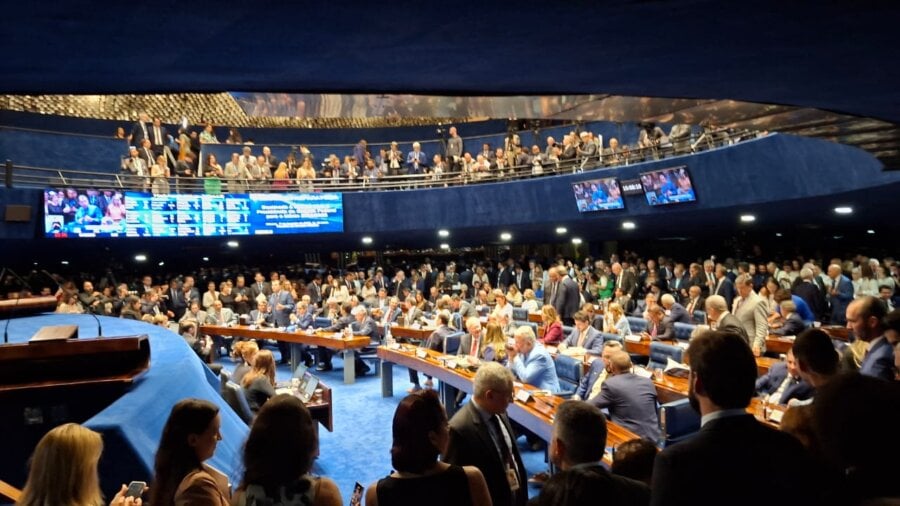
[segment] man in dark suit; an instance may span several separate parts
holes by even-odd
[[[527,289],[532,289],[532,284],[530,274],[527,270],[523,269],[522,265],[517,263],[515,266],[514,279],[513,284],[515,284],[519,292],[523,293]]]
[[[692,319],[692,322],[698,324],[703,324],[705,322],[694,317],[694,313],[697,311],[705,311],[705,299],[702,295],[700,287],[691,287],[689,291],[689,297],[684,303],[685,309]]]
[[[890,381],[894,379],[893,367],[894,363],[893,346],[885,336],[884,319],[887,313],[885,303],[872,296],[865,296],[850,303],[846,311],[846,317],[848,325],[858,339],[866,343],[868,349],[860,366],[860,374],[876,377]]]
[[[818,285],[814,280],[813,270],[808,267],[804,267],[800,272],[798,282],[792,289],[792,293],[803,299],[807,304],[811,310],[816,320],[821,320],[826,311],[826,305],[824,289],[820,289]]]
[[[310,303],[318,307],[322,307],[322,279],[320,275],[316,274],[311,283],[307,285],[307,293],[310,298]]]
[[[647,330],[641,333],[642,339],[657,340],[674,340],[675,336],[674,328],[674,324],[664,318],[665,314],[663,308],[659,305],[653,305],[647,311],[649,320]]]
[[[148,131],[150,120],[149,114],[142,112],[139,114],[139,118],[133,125],[128,140],[129,144],[133,146],[141,146],[143,140],[149,138]]]
[[[707,324],[713,330],[726,331],[734,333],[738,335],[750,345],[749,337],[740,321],[733,315],[728,312],[724,297],[715,295],[706,298],[705,305],[707,316]]]
[[[722,296],[725,300],[728,307],[731,308],[736,292],[733,281],[727,277],[727,270],[724,265],[719,264],[715,268],[716,283],[712,294]]]
[[[274,322],[276,327],[283,328],[291,324],[290,317],[293,313],[295,309],[295,302],[291,294],[281,288],[281,282],[277,280],[271,282],[272,293],[269,297],[268,303],[269,307],[272,312]],[[280,363],[284,364],[288,363],[290,355],[290,343],[286,341],[278,341],[278,347],[281,352],[281,358]]]
[[[591,364],[588,371],[583,375],[575,394],[575,399],[588,400],[598,395],[600,391],[603,381],[607,378],[607,368],[610,358],[615,352],[623,350],[623,345],[618,341],[611,340],[604,342],[600,359],[595,359]]]
[[[688,296],[689,283],[682,264],[676,264],[673,270],[673,275],[668,283],[669,291],[682,300]]]
[[[176,278],[170,279],[169,290],[167,294],[168,300],[167,307],[173,314],[173,320],[180,320],[186,311],[188,306],[182,290],[181,283]]]
[[[631,271],[625,269],[617,262],[612,264],[611,270],[615,277],[615,288],[621,289],[623,294],[628,295],[632,300],[635,299],[635,294],[637,287],[635,276]]]
[[[759,395],[769,395],[769,401],[781,405],[786,405],[791,399],[804,400],[811,398],[814,390],[810,384],[802,380],[792,351],[788,350],[786,362],[777,362],[770,367],[767,373],[756,380],[756,390]]]
[[[661,304],[667,313],[666,319],[672,324],[677,323],[691,324],[692,320],[691,316],[682,305],[676,302],[674,296],[670,294],[663,294],[660,299]]]
[[[570,334],[558,347],[562,350],[571,347],[580,347],[591,353],[597,354],[602,351],[603,338],[597,330],[591,326],[590,318],[588,314],[582,311],[577,311],[574,315],[574,328]]]
[[[611,354],[607,367],[607,377],[601,387],[600,394],[588,401],[601,409],[608,409],[612,421],[651,441],[658,441],[660,435],[657,411],[657,398],[656,389],[651,379],[637,375],[632,372],[632,364],[629,354],[624,351],[618,351]]]
[[[267,301],[272,292],[272,288],[270,283],[266,282],[264,276],[261,272],[257,272],[254,278],[254,282],[250,287],[250,295],[253,300],[259,300],[261,294]]]
[[[610,473],[600,462],[604,454],[607,437],[607,422],[601,411],[588,403],[571,400],[561,404],[556,411],[549,449],[549,458],[561,471],[550,478],[538,502],[542,504],[611,504],[627,506],[645,506],[650,504],[650,489],[644,483]]]
[[[510,284],[513,284],[514,280],[514,260],[510,257],[499,272],[497,280],[497,287],[505,292]]]
[[[854,289],[852,283],[847,277],[843,275],[840,265],[833,264],[828,267],[827,273],[828,277],[826,287],[828,291],[828,300],[831,306],[831,324],[843,325],[847,323],[846,318],[846,313],[848,306],[853,299],[854,293]]]
[[[160,117],[155,117],[148,133],[154,155],[158,157],[164,153],[164,149],[168,142],[168,132],[165,126],[162,125]]]
[[[743,339],[730,332],[713,331],[695,337],[687,351],[691,368],[689,380],[689,397],[691,404],[701,415],[701,430],[692,438],[666,448],[656,458],[652,478],[652,505],[657,506],[703,504],[755,505],[762,504],[794,505],[799,504],[823,504],[813,477],[814,465],[802,445],[790,435],[765,426],[745,411],[754,393],[757,368],[752,352]],[[747,487],[747,478],[770,466],[774,461],[780,469],[789,471],[767,474],[764,487]]]
[[[692,286],[700,286],[702,294],[705,297],[709,295],[709,289],[708,285],[705,281],[705,279],[702,266],[696,262],[689,265],[689,270],[687,284],[683,289],[688,289]]]
[[[560,266],[556,268],[560,280],[557,290],[555,307],[564,325],[574,325],[574,314],[579,311],[580,303],[580,295],[577,283],[568,276],[565,267]]]
[[[489,362],[479,368],[473,382],[473,399],[455,414],[450,421],[450,435],[447,451],[443,458],[448,463],[459,466],[472,465],[480,469],[486,481],[494,506],[525,506],[527,498],[526,472],[515,439],[515,435],[505,412],[513,397],[513,376],[509,370],[497,362]]]
[[[777,323],[772,324],[773,330],[769,330],[771,334],[783,336],[796,336],[806,328],[806,324],[797,312],[796,306],[793,301],[788,299],[779,302],[782,321]]]

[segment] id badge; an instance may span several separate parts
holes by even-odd
[[[519,481],[515,469],[508,467],[507,470],[507,477],[511,491],[517,491],[520,487]]]

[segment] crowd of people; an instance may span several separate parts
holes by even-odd
[[[544,145],[524,145],[519,134],[512,132],[504,139],[502,147],[484,143],[477,149],[467,149],[455,126],[446,129],[449,135],[438,153],[426,153],[419,142],[413,142],[411,150],[403,152],[396,141],[374,149],[363,138],[347,153],[340,155],[332,153],[319,163],[306,145],[293,148],[282,160],[274,155],[270,147],[264,146],[256,153],[252,141],[245,142],[238,131],[232,127],[225,143],[239,145],[224,164],[212,153],[201,156],[202,145],[219,143],[211,124],[206,124],[202,130],[179,128],[176,136],[170,135],[158,116],[151,120],[148,114],[142,113],[125,138],[131,145],[121,164],[122,171],[135,177],[135,187],[159,194],[171,191],[169,180],[174,177],[178,191],[196,191],[202,188],[206,193],[260,191],[272,189],[310,191],[327,187],[378,187],[379,182],[391,182],[407,186],[420,184],[424,181],[461,184],[516,175],[538,175],[596,167],[624,165],[671,154],[682,154],[755,137],[766,133],[730,132],[708,124],[703,137],[693,140],[691,126],[682,124],[674,125],[668,134],[653,123],[641,124],[637,143],[630,147],[611,137],[604,146],[602,136],[586,131],[570,131],[560,141],[548,136]],[[195,178],[202,178],[202,183],[190,184]]]

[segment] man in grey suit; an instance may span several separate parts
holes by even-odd
[[[566,267],[560,266],[556,267],[559,280],[554,306],[564,325],[574,325],[574,314],[579,311],[580,303],[580,292],[577,283],[567,275]]]
[[[462,356],[467,355],[476,358],[480,358],[483,338],[483,328],[479,319],[476,315],[465,320],[465,326],[467,333],[462,336],[460,341],[460,345],[457,351],[457,355]]]
[[[577,311],[574,315],[574,329],[566,339],[559,345],[559,349],[563,350],[569,347],[578,347],[583,348],[591,353],[600,354],[602,350],[603,339],[599,332],[591,326],[590,318],[588,314],[582,311]]]
[[[732,306],[735,294],[735,290],[734,283],[726,276],[727,270],[724,265],[718,264],[715,268],[716,283],[714,289],[713,294],[722,296],[725,300],[728,308]]]
[[[675,301],[675,298],[670,294],[667,293],[662,295],[660,302],[663,307],[668,313],[667,318],[670,323],[677,323],[691,324],[691,317],[683,306]]]
[[[269,297],[269,307],[272,312],[274,322],[276,327],[284,328],[291,324],[290,317],[293,313],[295,309],[295,301],[290,293],[282,289],[279,279],[271,282],[272,293]],[[281,358],[280,363],[284,364],[288,363],[290,354],[290,343],[285,341],[278,341],[278,347],[281,352]]]
[[[635,299],[635,293],[637,286],[636,280],[634,274],[630,271],[623,268],[620,263],[616,262],[611,265],[611,271],[615,277],[615,288],[621,289],[623,294],[628,295],[631,299]]]
[[[455,312],[459,313],[464,322],[471,317],[478,317],[478,312],[472,303],[463,300],[457,295],[453,295],[451,298],[451,304]]]
[[[607,366],[607,377],[601,387],[600,393],[588,402],[602,409],[608,409],[612,421],[630,430],[639,436],[657,442],[660,436],[657,409],[657,398],[656,389],[651,379],[633,374],[630,356],[624,350],[612,353]]]
[[[767,302],[754,292],[752,279],[749,274],[743,274],[734,280],[739,296],[734,302],[733,314],[741,323],[750,339],[750,344],[755,356],[759,356],[765,352],[766,340],[768,333],[768,324],[767,319],[768,313]]]
[[[457,130],[455,126],[451,126],[449,129],[449,134],[450,136],[447,141],[447,160],[450,165],[450,170],[453,172],[459,172],[460,168],[460,159],[463,154],[463,139],[457,134]]]
[[[455,414],[449,422],[450,432],[448,448],[443,460],[448,463],[459,466],[472,465],[478,467],[484,475],[494,506],[525,506],[527,499],[527,476],[506,411],[512,399],[513,391],[513,374],[499,363],[491,362],[481,366],[475,376],[473,384],[473,399]]]
[[[205,323],[212,325],[229,326],[237,323],[237,317],[230,308],[223,308],[221,300],[215,300],[211,309],[207,314]],[[214,344],[215,353],[219,353],[223,345],[227,351],[231,351],[229,343],[234,339],[231,337],[226,338],[220,335],[212,335],[212,339]]]
[[[714,295],[707,298],[705,302],[705,306],[707,314],[707,322],[712,330],[726,331],[739,335],[750,347],[750,341],[746,331],[740,321],[733,315],[729,313],[724,297],[718,295]]]

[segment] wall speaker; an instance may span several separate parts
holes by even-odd
[[[31,219],[31,214],[32,206],[28,205],[7,205],[5,209],[5,222],[29,222]]]

